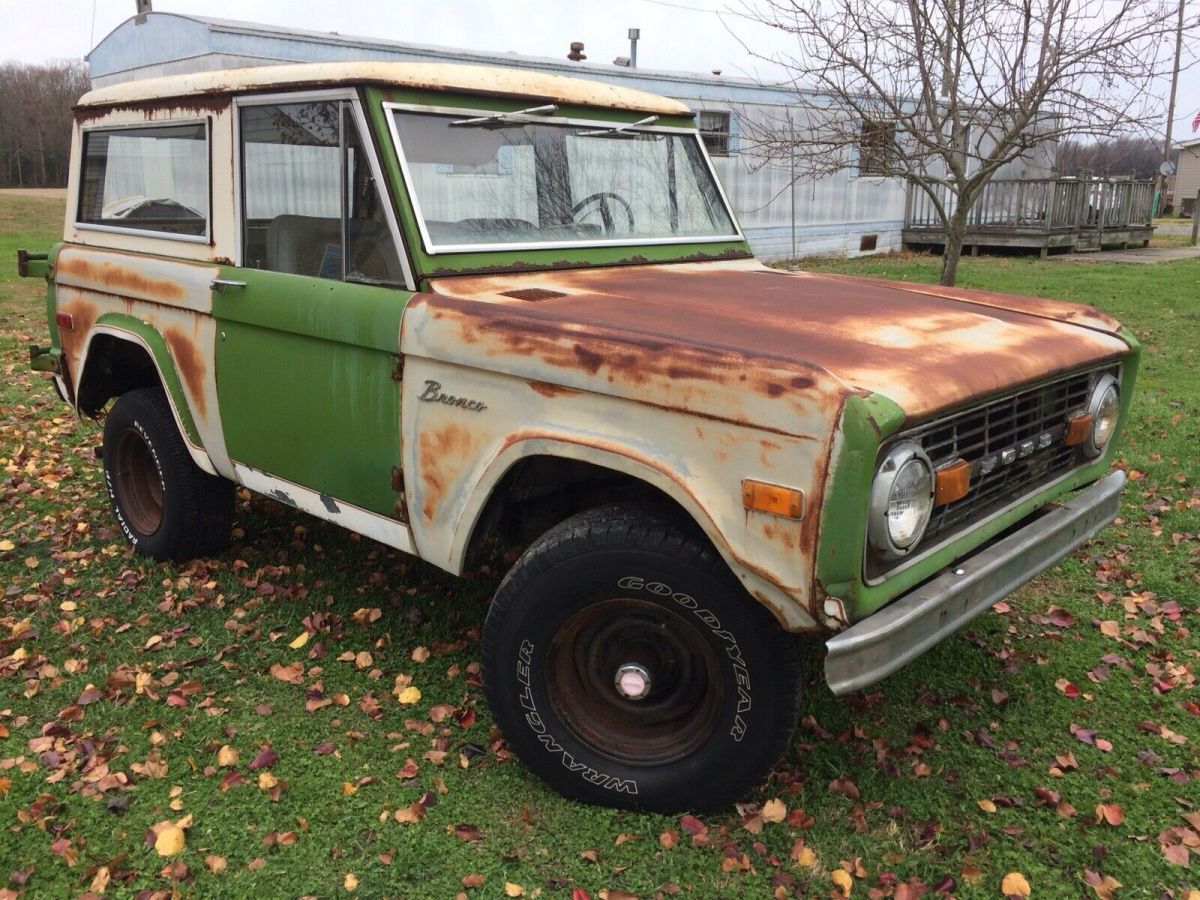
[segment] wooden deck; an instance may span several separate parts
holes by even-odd
[[[1044,258],[1052,250],[1082,252],[1134,245],[1147,246],[1154,230],[1151,220],[1154,189],[1152,180],[1069,177],[1063,178],[996,180],[988,184],[970,212],[964,250],[976,255],[980,249],[1009,247],[1037,249]],[[945,232],[930,196],[914,182],[909,182],[902,240],[905,247],[944,246]],[[954,198],[946,188],[941,199],[948,213],[953,211]]]

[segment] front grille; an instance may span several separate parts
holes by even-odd
[[[978,406],[928,423],[902,435],[898,439],[917,442],[925,451],[936,469],[962,459],[971,464],[970,490],[964,498],[936,508],[915,555],[919,555],[1003,507],[1089,461],[1077,448],[1062,445],[1069,416],[1085,410],[1094,385],[1106,372],[1119,379],[1119,366],[1114,365],[1071,375],[986,402]],[[1050,434],[1049,445],[1006,465],[997,465],[988,473],[983,472],[982,460]],[[910,559],[884,561],[868,553],[867,577],[875,579]]]

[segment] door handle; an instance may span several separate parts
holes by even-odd
[[[218,293],[223,293],[228,288],[243,288],[248,284],[244,281],[219,278],[215,278],[210,283],[210,289]]]

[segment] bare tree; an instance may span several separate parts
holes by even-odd
[[[66,184],[69,162],[73,103],[90,87],[86,66],[78,59],[40,65],[31,65],[11,63],[0,66],[0,186],[62,186]]]
[[[784,66],[795,88],[796,106],[786,121],[762,119],[745,123],[747,143],[765,160],[797,159],[797,177],[824,175],[856,163],[862,172],[911,179],[927,194],[946,231],[940,283],[953,285],[972,206],[999,169],[1036,149],[1067,139],[1087,140],[1146,130],[1147,123],[1160,120],[1163,105],[1156,78],[1171,67],[1177,7],[1155,0],[744,0],[740,14],[795,38],[793,53],[757,57]]]

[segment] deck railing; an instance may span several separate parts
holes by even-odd
[[[1151,224],[1154,193],[1153,180],[1082,176],[1038,179],[1003,179],[990,182],[970,210],[967,228],[972,231],[1072,231],[1101,230]],[[914,182],[909,182],[905,221],[905,229],[943,229],[943,223],[932,200],[925,190]],[[956,198],[947,186],[936,189],[948,217],[954,212]]]

